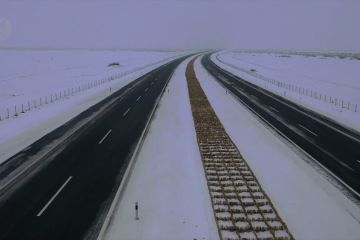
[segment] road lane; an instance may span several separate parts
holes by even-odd
[[[180,59],[148,74],[137,83],[129,86],[134,91],[128,91],[126,95],[119,97],[118,101],[77,138],[72,140],[58,155],[49,157],[49,161],[36,169],[32,176],[14,190],[9,192],[9,196],[4,194],[0,203],[0,239],[80,239],[86,236],[92,238],[96,237],[98,229],[96,228],[104,215],[119,184],[133,150],[146,124],[148,118],[161,91],[174,70],[183,59]],[[76,176],[76,181],[66,184],[50,203],[49,200],[69,176]],[[41,217],[37,217],[41,208],[45,211],[40,213]],[[138,96],[142,96],[142,101],[137,101]],[[48,203],[52,204],[44,209]],[[122,116],[126,111],[126,117]],[[54,135],[61,135],[59,132]],[[148,89],[144,95],[145,89]],[[63,134],[65,130],[61,129]]]
[[[202,65],[226,88],[231,92],[247,107],[262,120],[291,142],[302,149],[308,154],[322,165],[353,194],[354,197],[360,198],[360,167],[356,160],[360,158],[360,134],[344,127],[333,121],[301,106],[291,102],[260,87],[250,83],[219,67],[209,59],[209,54],[202,58]]]

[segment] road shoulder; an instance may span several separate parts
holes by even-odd
[[[217,229],[212,211],[211,204],[201,163],[201,159],[196,140],[185,78],[185,68],[190,58],[177,68],[161,100],[153,121],[150,126],[149,133],[140,152],[122,199],[119,202],[105,239],[116,239],[120,236],[125,239],[218,239]],[[135,220],[135,202],[138,202],[139,214],[139,220]]]

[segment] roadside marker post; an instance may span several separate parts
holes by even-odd
[[[135,202],[135,220],[139,220],[138,209],[138,202]]]

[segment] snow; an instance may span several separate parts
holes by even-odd
[[[176,52],[126,51],[91,51],[51,50],[31,51],[1,50],[0,64],[1,68],[0,75],[0,112],[3,118],[6,114],[6,107],[12,111],[15,104],[26,104],[29,100],[33,106],[33,100],[39,100],[40,97],[44,98],[61,91],[66,90],[91,83],[112,76],[129,71],[133,71],[144,66],[177,54]],[[109,67],[108,65],[115,62],[121,65],[118,67]]]
[[[263,124],[231,95],[226,92],[202,66],[198,59],[195,63],[196,74],[210,102],[228,134],[237,146],[246,161],[254,172],[260,183],[291,232],[296,239],[358,239],[360,235],[360,207],[345,196],[327,177],[324,172],[310,164],[311,161],[279,137],[270,129]],[[275,235],[280,236],[285,233],[278,229]],[[272,219],[271,214],[267,214],[265,218]],[[250,212],[251,208],[246,210]]]
[[[13,104],[18,104],[18,111],[20,112],[22,102],[33,97],[76,86],[111,76],[115,76],[112,80],[91,88],[83,90],[74,94],[45,105],[43,100],[43,106],[35,108],[31,105],[31,110],[17,116],[5,119],[2,111],[2,121],[0,121],[0,163],[66,122],[127,84],[176,56],[185,53],[179,52],[158,53],[154,52],[140,52],[124,51],[120,52],[54,51],[26,52],[0,51],[3,55],[9,57],[9,62],[0,57],[0,66],[7,66],[1,69],[0,96],[0,108]],[[114,61],[119,61],[123,66],[109,70],[107,65]],[[56,64],[52,65],[54,60]],[[8,96],[12,94],[16,96]]]
[[[220,66],[236,75],[240,76],[246,80],[269,90],[275,93],[335,120],[341,124],[360,132],[360,83],[359,79],[360,71],[360,59],[356,58],[340,58],[335,55],[330,55],[327,57],[323,55],[297,55],[282,53],[256,53],[246,52],[226,51],[212,56],[212,59]],[[278,85],[279,83],[285,84],[289,87]]]
[[[218,239],[218,234],[200,155],[197,144],[185,76],[185,68],[190,59],[186,59],[176,70],[160,103],[136,162],[128,184],[120,201],[107,233],[106,239],[146,239],[153,240],[170,239],[174,240],[191,239]],[[134,204],[138,200],[140,221],[134,221]]]

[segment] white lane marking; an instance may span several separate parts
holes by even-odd
[[[218,75],[218,79],[219,77],[222,81],[226,82],[226,83],[231,85],[232,83],[225,77],[221,75]]]
[[[136,100],[136,101],[140,100],[142,96],[139,96]]]
[[[110,129],[99,142],[98,144],[100,144],[105,140],[107,136],[111,133],[112,129]]]
[[[145,93],[148,89],[147,87],[145,90]]]
[[[360,160],[358,160],[357,161],[360,165]]]
[[[238,86],[237,87],[236,86],[237,90],[242,91],[244,91],[244,89]]]
[[[300,112],[313,119],[313,120],[323,124],[337,132],[343,135],[348,137],[357,142],[360,143],[360,139],[358,139],[355,137],[327,123],[322,120],[312,116],[313,115],[310,115],[304,111],[300,109],[298,109],[290,105],[282,100],[276,98],[264,91],[260,88],[256,88],[247,83],[245,80],[242,80],[243,83],[252,88],[262,92],[264,94],[278,102],[283,104],[289,107],[298,112]],[[239,77],[229,72],[227,72],[227,74],[236,79],[240,78]],[[223,70],[222,70],[223,72],[225,71]]]
[[[319,136],[318,135],[310,130],[304,126],[300,124],[297,125],[302,128],[308,132],[315,136]]]
[[[315,164],[317,164],[322,167],[325,171],[336,179],[341,183],[349,190],[357,196],[360,197],[360,194],[335,174],[309,154],[305,151],[298,145],[289,138],[284,134],[277,128],[260,115],[256,112],[247,104],[243,101],[237,96],[233,96],[237,99],[243,104],[247,107],[246,110],[252,113],[260,119],[272,127],[273,130],[286,139],[295,146],[307,156],[308,156],[310,160],[311,158]],[[322,151],[326,152],[328,154],[333,158],[340,164],[349,170],[353,172],[355,172],[355,170],[349,166],[338,159],[330,153],[325,150],[319,146],[315,146]]]
[[[270,109],[278,113],[280,113],[278,112],[280,111],[275,108],[271,106],[269,106],[269,110]]]
[[[129,112],[131,108],[128,108],[123,115],[124,116]]]
[[[47,203],[41,210],[37,215],[37,217],[40,217],[45,211],[49,206],[55,199],[59,194],[62,191],[72,178],[72,177],[71,175],[59,189],[52,197]]]
[[[250,95],[253,99],[258,100],[258,98],[254,95],[250,94]]]

